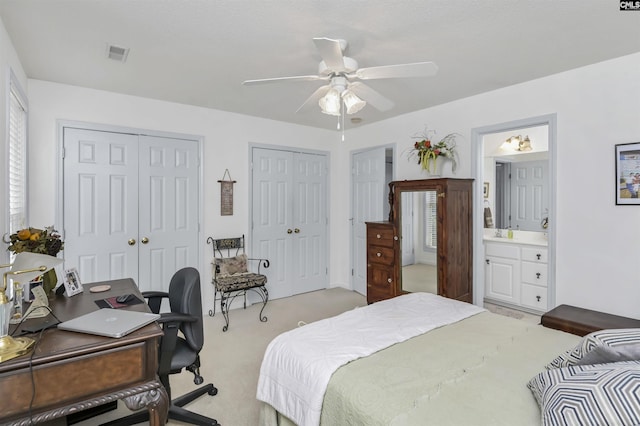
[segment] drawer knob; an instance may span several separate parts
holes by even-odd
[[[394,240],[397,241],[398,240],[398,236],[394,236]]]
[[[541,296],[537,295],[539,296],[536,296],[537,301],[540,302],[541,298]]]
[[[379,252],[377,253],[376,254],[377,257],[381,257],[383,255]]]
[[[539,253],[537,254],[536,255],[537,259],[540,260],[541,260],[541,254]]]
[[[391,284],[392,283],[392,279],[390,278],[389,277],[387,281],[389,281],[387,282]]]
[[[381,237],[380,233],[379,235],[378,233],[376,236],[377,239],[380,239]]]
[[[537,273],[536,274],[536,278],[539,279],[540,279],[541,273],[539,272]]]

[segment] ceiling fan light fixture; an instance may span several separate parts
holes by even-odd
[[[318,102],[322,112],[325,114],[336,116],[340,116],[341,103],[341,99],[340,94],[336,89],[332,88],[321,98]]]
[[[353,114],[358,112],[366,105],[365,101],[361,99],[350,90],[345,90],[342,95],[342,99],[345,105],[346,113],[349,114]]]

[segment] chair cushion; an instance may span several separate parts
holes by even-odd
[[[247,258],[246,254],[240,254],[240,255],[228,258],[215,258],[215,264],[219,269],[218,275],[229,275],[245,273],[247,272]]]
[[[267,281],[267,277],[265,275],[247,272],[247,273],[232,275],[222,275],[218,274],[215,279],[215,283],[217,291],[226,292],[248,289],[265,285]]]
[[[177,337],[175,350],[171,359],[171,372],[173,373],[178,372],[184,368],[193,364],[196,360],[197,356],[197,352],[192,349],[186,341],[186,340],[181,337]]]

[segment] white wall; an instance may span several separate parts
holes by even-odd
[[[28,83],[28,92],[31,104],[30,129],[31,194],[29,202],[33,207],[29,222],[34,225],[51,225],[55,220],[56,190],[57,120],[69,120],[194,135],[204,137],[202,166],[204,180],[202,262],[201,272],[203,283],[211,282],[211,246],[206,244],[206,236],[248,235],[249,213],[249,143],[255,143],[308,148],[332,153],[340,143],[339,134],[335,132],[293,125],[214,110],[94,90],[30,79]],[[220,216],[220,181],[227,167],[234,181],[234,216]],[[342,254],[338,248],[342,238],[330,229],[330,282],[340,282],[332,266]],[[207,285],[202,287],[207,310],[212,308],[213,295],[211,287]],[[330,187],[340,187],[334,179],[335,173],[330,173]],[[335,167],[342,167],[330,161],[330,171]],[[334,220],[332,207],[329,219],[330,224]]]
[[[557,114],[557,275],[557,304],[565,303],[640,318],[640,207],[615,205],[614,144],[640,141],[640,53],[464,99],[347,131],[346,143],[341,143],[336,132],[309,128],[206,109],[33,80],[27,81],[30,106],[31,224],[53,224],[55,199],[56,119],[72,120],[204,136],[204,235],[248,232],[248,144],[259,143],[306,147],[330,152],[330,284],[347,286],[350,281],[349,236],[349,158],[351,151],[375,145],[396,144],[396,179],[424,179],[419,166],[406,160],[406,152],[415,141],[410,137],[427,125],[441,136],[454,131],[463,134],[458,146],[460,160],[456,177],[473,177],[470,141],[471,129],[546,114]],[[226,167],[237,182],[233,217],[219,216],[219,181]],[[0,95],[5,95],[6,67],[10,63],[24,81],[25,76],[4,29],[0,28],[0,74],[4,77]],[[208,266],[208,248],[203,240],[203,265]],[[6,105],[0,105],[0,125],[5,123]],[[207,267],[202,280],[209,281],[210,273]],[[0,199],[5,199],[5,184],[0,191]],[[4,164],[5,148],[0,154],[0,164]],[[443,174],[452,176],[450,168],[445,168]]]
[[[10,75],[11,69],[25,93],[27,89],[27,78],[10,39],[2,22],[0,20],[0,127],[1,131],[0,142],[0,178],[3,182],[0,186],[0,222],[1,229],[7,230],[9,228],[8,205],[8,172],[5,165],[8,152],[8,99]],[[0,264],[5,264],[8,260],[8,252],[5,250],[0,250]],[[4,230],[1,234],[5,234]]]
[[[464,137],[459,146],[460,160],[456,177],[473,177],[470,143],[472,129],[547,114],[557,114],[557,209],[556,304],[570,304],[640,319],[640,206],[615,206],[614,144],[640,141],[640,53],[597,64],[468,98],[349,131],[347,146],[341,146],[337,156],[348,156],[350,151],[367,146],[397,142],[397,153],[406,152],[415,141],[410,137],[426,125],[437,130],[441,137],[451,132],[461,133]],[[425,178],[416,164],[407,161],[406,155],[399,155],[396,179],[416,179]],[[348,192],[335,189],[334,194],[340,205],[347,205]],[[334,225],[341,226],[350,212],[339,213]],[[339,169],[340,181],[348,179],[348,170]],[[346,226],[338,230],[339,235],[346,233]],[[446,168],[444,175],[453,176]]]

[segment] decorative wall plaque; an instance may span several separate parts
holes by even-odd
[[[222,180],[217,181],[221,183],[221,215],[224,216],[229,215],[233,215],[233,185],[237,181],[232,180],[228,169],[225,170]],[[228,177],[228,180],[225,180],[225,177]]]

